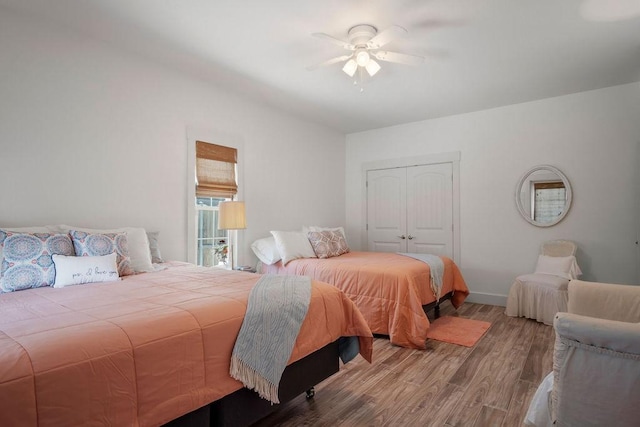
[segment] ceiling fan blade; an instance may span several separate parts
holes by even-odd
[[[325,33],[312,33],[312,36],[328,41],[341,47],[345,49],[351,50],[355,50],[355,46],[354,46],[348,42],[335,38]]]
[[[345,61],[351,58],[354,55],[345,55],[337,57],[328,60],[321,63],[306,67],[308,69],[307,70],[311,71],[321,67],[328,66],[336,63]]]
[[[378,60],[409,65],[419,65],[424,61],[424,57],[420,56],[401,53],[396,52],[383,51],[371,52],[371,54]]]
[[[388,43],[398,36],[404,36],[408,31],[404,28],[396,25],[394,25],[382,31],[375,36],[367,43],[367,47],[371,49],[376,49]]]

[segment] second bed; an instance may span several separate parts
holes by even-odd
[[[325,259],[309,258],[298,259],[291,261],[285,266],[279,261],[272,265],[263,265],[260,272],[270,274],[305,275],[331,284],[339,288],[353,301],[364,316],[373,333],[388,335],[392,344],[405,347],[423,349],[425,348],[429,323],[424,307],[437,301],[430,285],[430,268],[426,263],[400,254],[376,252],[350,252],[339,256]],[[444,270],[441,293],[441,299],[450,297],[453,306],[458,308],[470,293],[458,267],[450,258],[441,257],[444,263]]]

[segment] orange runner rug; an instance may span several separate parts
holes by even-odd
[[[427,338],[468,347],[473,347],[477,342],[486,332],[491,326],[490,322],[476,320],[450,316],[443,316],[430,323],[430,327],[427,334]]]

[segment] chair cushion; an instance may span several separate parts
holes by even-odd
[[[567,290],[569,281],[568,279],[553,275],[548,274],[536,273],[532,273],[534,274],[529,274],[518,276],[517,280],[526,285],[538,285],[546,287],[553,288],[559,290]]]

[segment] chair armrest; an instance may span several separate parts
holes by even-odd
[[[573,280],[569,283],[568,290],[568,312],[580,315],[627,322],[640,322],[640,286],[611,284],[606,283],[588,282],[577,280]]]
[[[554,326],[556,333],[559,337],[578,342],[583,345],[638,355],[640,361],[640,323],[631,323],[597,318],[578,315],[571,313],[558,313],[554,321]]]

